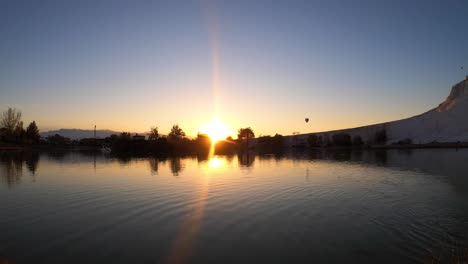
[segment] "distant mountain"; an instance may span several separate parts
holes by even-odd
[[[73,139],[91,138],[94,137],[94,130],[71,129],[70,129],[61,129],[57,130],[53,130],[45,132],[40,132],[40,136],[44,138],[50,135],[54,135],[56,134]],[[109,136],[113,134],[117,134],[118,135],[122,132],[118,132],[110,130],[96,130],[96,137],[99,138],[104,138]]]

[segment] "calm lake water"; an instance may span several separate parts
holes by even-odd
[[[251,153],[238,156],[216,156],[208,160],[195,157],[161,159],[153,158],[119,159],[100,154],[71,152],[28,153],[14,152],[0,153],[0,260],[16,263],[323,263],[401,263],[430,262],[440,258],[445,262],[455,255],[468,254],[468,150],[438,149],[432,150],[335,151],[299,152],[280,156],[270,155],[258,156]]]

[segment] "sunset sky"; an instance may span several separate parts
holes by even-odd
[[[422,113],[436,106],[446,98],[452,85],[462,80],[468,73],[468,1],[164,1],[0,1],[0,111],[12,106],[22,110],[25,123],[35,119],[41,131],[62,128],[103,129],[144,132],[157,125],[161,133],[166,134],[176,122],[191,136],[196,135],[202,125],[217,117],[235,133],[238,128],[250,126],[259,135],[280,133],[284,135],[297,131],[302,133],[351,127],[399,119]],[[309,123],[303,122],[306,117],[311,118]]]

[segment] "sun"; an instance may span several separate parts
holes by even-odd
[[[216,119],[206,124],[200,128],[200,132],[208,135],[213,142],[218,142],[216,141],[222,140],[229,136],[231,133],[230,129],[225,126],[220,120]]]

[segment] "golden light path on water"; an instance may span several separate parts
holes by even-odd
[[[187,263],[193,252],[193,242],[199,232],[203,219],[209,186],[210,180],[210,175],[209,171],[218,169],[223,165],[223,161],[218,157],[214,156],[215,143],[213,142],[210,147],[208,166],[209,170],[201,179],[201,185],[193,199],[193,204],[190,208],[190,212],[188,218],[183,221],[178,230],[175,241],[174,241],[168,258],[166,263],[176,264],[181,263]]]
[[[202,178],[201,184],[193,200],[188,218],[183,221],[179,228],[167,259],[166,263],[176,264],[181,263],[187,263],[192,255],[193,251],[193,242],[199,232],[203,219],[209,186],[210,178],[209,172]],[[212,6],[205,0],[205,12],[209,22],[210,43],[212,52],[212,82],[213,104],[214,112],[213,125],[220,120],[219,98],[220,82],[219,47],[218,28],[215,13]],[[215,170],[221,167],[223,163],[219,158],[214,156],[214,152],[216,141],[222,138],[212,138],[212,142],[209,154],[208,166],[209,170]]]
[[[197,235],[200,229],[201,224],[203,219],[205,206],[206,202],[209,185],[209,177],[203,177],[203,181],[196,195],[193,199],[194,202],[190,209],[189,217],[183,221],[179,228],[176,238],[173,243],[172,248],[168,257],[166,263],[186,263],[192,254],[193,248],[193,241]]]

